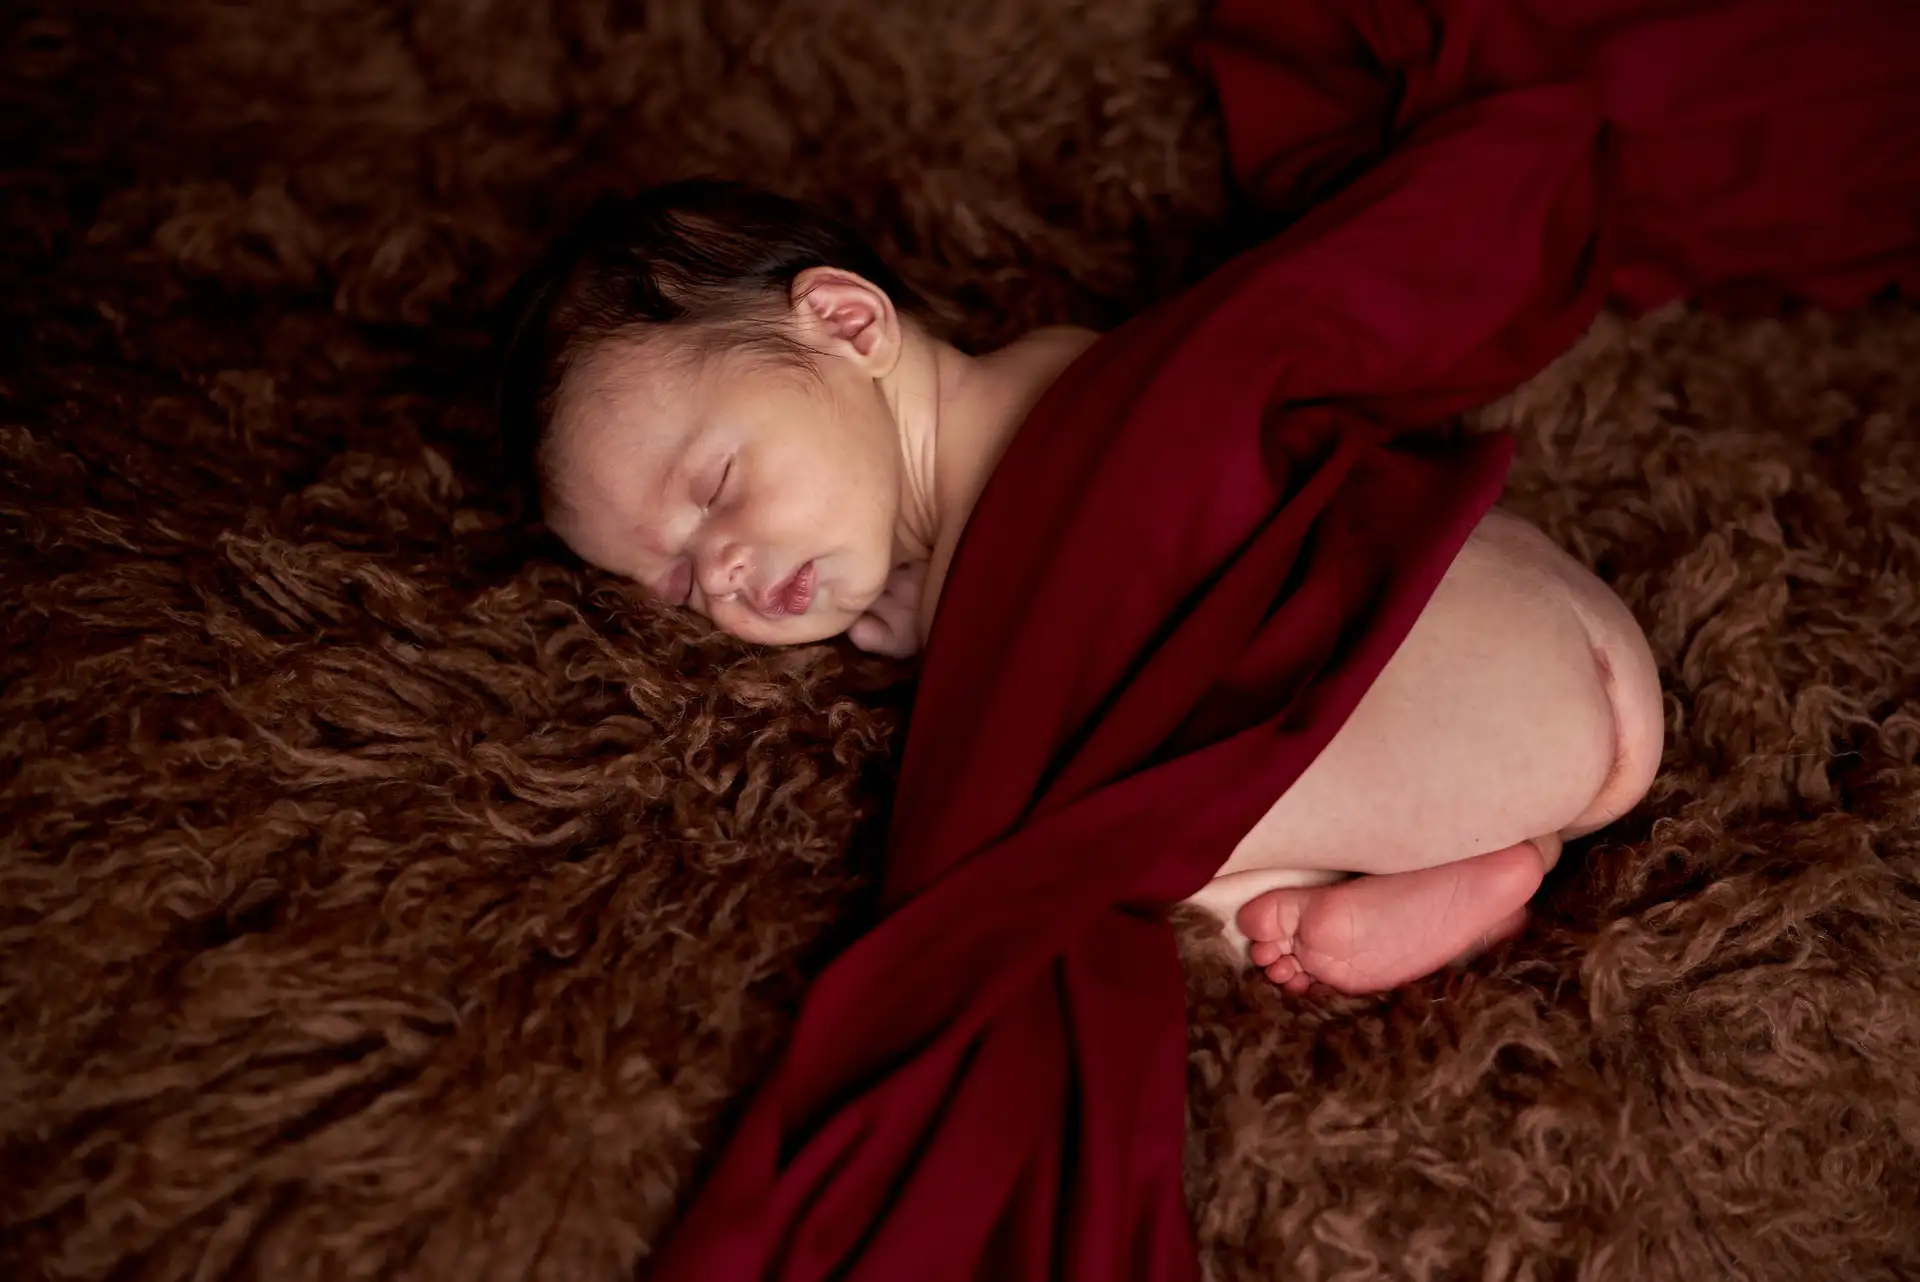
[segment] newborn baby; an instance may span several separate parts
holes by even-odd
[[[925,641],[960,533],[1001,454],[1042,392],[1097,336],[1071,327],[1042,329],[987,355],[971,356],[933,335],[914,296],[852,232],[791,201],[734,185],[686,182],[604,208],[538,272],[506,353],[504,430],[533,482],[548,526],[588,563],[629,578],[750,643],[812,643],[843,633],[865,650],[906,657]],[[1564,841],[1602,827],[1638,803],[1660,763],[1663,722],[1656,672],[1644,636],[1616,595],[1528,524],[1494,511],[1467,542],[1403,644],[1326,749],[1247,834],[1196,901],[1220,915],[1253,964],[1292,993],[1318,982],[1348,993],[1392,988],[1513,932]]]

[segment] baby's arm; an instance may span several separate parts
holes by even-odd
[[[897,658],[905,658],[917,653],[923,641],[920,609],[928,565],[926,560],[907,560],[895,566],[882,594],[848,630],[848,638],[860,649]]]
[[[960,529],[970,508],[963,508],[960,520],[950,525],[947,534],[938,540],[927,559],[902,559],[895,567],[880,598],[848,630],[849,639],[860,649],[904,659],[918,652],[927,640],[943,583],[957,546]]]

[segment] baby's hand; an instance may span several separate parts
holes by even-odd
[[[898,658],[909,657],[919,650],[918,607],[928,564],[925,560],[902,562],[891,572],[881,596],[849,627],[847,635],[855,646],[866,651]]]

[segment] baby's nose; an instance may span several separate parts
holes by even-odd
[[[735,594],[745,585],[748,568],[748,561],[744,547],[737,545],[723,545],[701,561],[700,580],[702,593],[709,598],[719,598]]]

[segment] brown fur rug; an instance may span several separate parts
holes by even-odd
[[[769,1062],[808,975],[856,923],[907,684],[839,647],[761,654],[706,635],[518,533],[486,457],[486,312],[552,228],[597,190],[700,172],[749,177],[840,208],[984,344],[1046,319],[1108,324],[1217,261],[1233,219],[1207,96],[1178,53],[1193,0],[983,0],[971,6],[760,0],[426,0],[400,7],[359,0],[75,0],[2,17],[0,499],[6,620],[0,666],[0,1276],[23,1279],[620,1279],[640,1274],[737,1099]],[[1218,1279],[1898,1279],[1920,1274],[1920,316],[1893,311],[1739,325],[1679,312],[1599,327],[1569,358],[1481,418],[1523,438],[1511,501],[1616,584],[1649,628],[1670,691],[1667,771],[1639,812],[1562,865],[1533,930],[1492,957],[1383,999],[1303,1007],[1235,974],[1196,917],[1182,923],[1191,994],[1191,1196],[1209,1270]]]

